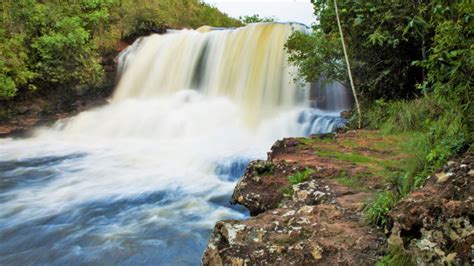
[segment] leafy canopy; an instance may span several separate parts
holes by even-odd
[[[105,61],[116,53],[117,41],[122,40],[132,41],[137,37],[158,29],[169,27],[175,28],[190,27],[196,28],[203,25],[220,26],[241,26],[240,22],[227,16],[215,8],[197,0],[151,0],[138,2],[133,0],[78,0],[74,1],[32,0],[6,0],[0,6],[0,81],[0,100],[11,98],[18,94],[22,95],[31,90],[53,90],[57,88],[69,88],[79,86],[96,87],[102,82]]]

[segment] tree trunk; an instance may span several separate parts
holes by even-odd
[[[358,128],[361,128],[361,112],[359,103],[355,88],[354,82],[352,76],[351,68],[346,48],[345,44],[344,37],[341,25],[338,11],[337,2],[338,1],[334,0],[334,4],[337,21],[341,40],[342,45],[346,63],[352,91],[354,98],[358,115]]]

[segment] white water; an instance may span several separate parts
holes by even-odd
[[[308,109],[308,91],[293,81],[283,48],[284,43],[291,32],[302,26],[286,24],[256,24],[241,29],[204,32],[186,30],[144,38],[121,55],[121,80],[109,105],[82,113],[75,117],[57,123],[55,127],[37,130],[34,137],[26,139],[0,139],[0,264],[67,264],[73,263],[118,264],[149,264],[170,265],[197,264],[213,225],[217,220],[243,218],[246,214],[241,210],[230,208],[228,201],[236,179],[249,159],[263,158],[274,141],[284,137],[329,131],[342,122],[336,117],[320,117],[323,113]]]

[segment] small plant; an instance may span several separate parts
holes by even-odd
[[[367,222],[378,225],[384,227],[388,222],[386,214],[394,207],[398,200],[396,196],[390,191],[386,191],[378,194],[373,201],[368,204],[364,211]]]
[[[412,266],[416,265],[416,264],[411,254],[407,252],[404,248],[398,245],[389,245],[389,247],[388,254],[384,256],[381,260],[376,263],[376,266]]]
[[[281,189],[281,191],[283,194],[284,198],[292,198],[293,194],[293,191],[292,186],[287,186],[289,187],[283,187],[285,188]]]
[[[360,183],[358,179],[359,176],[352,177],[345,171],[343,171],[336,180],[342,185],[352,188],[356,188],[360,186]]]
[[[274,165],[270,162],[264,161],[260,161],[253,166],[254,171],[254,175],[267,175],[272,174],[274,169]]]
[[[309,179],[310,175],[314,173],[314,170],[309,168],[307,168],[303,171],[299,171],[292,175],[288,176],[288,179],[290,183],[294,185],[297,184],[301,183]]]

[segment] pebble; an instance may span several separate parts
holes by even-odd
[[[469,171],[468,174],[469,176],[474,177],[474,169],[473,169]]]

